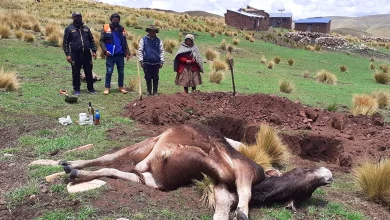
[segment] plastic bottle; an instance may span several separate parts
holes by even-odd
[[[94,120],[95,125],[99,125],[100,123],[100,114],[99,110],[96,110],[95,113],[95,122]]]
[[[92,124],[92,123],[95,119],[94,120],[95,112],[95,111],[91,104],[91,102],[89,102],[88,111],[88,117],[91,124]]]

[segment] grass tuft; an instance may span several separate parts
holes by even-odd
[[[23,37],[24,41],[31,43],[35,41],[35,36],[31,33],[25,33]]]
[[[6,39],[10,37],[10,27],[7,25],[1,24],[0,27],[0,38],[2,38]]]
[[[209,79],[211,83],[214,83],[219,84],[223,81],[224,77],[224,73],[221,71],[211,71],[209,75]]]
[[[178,44],[177,41],[170,39],[165,39],[163,44],[164,46],[164,50],[167,52],[172,54],[173,52],[173,50],[177,45]]]
[[[375,79],[377,83],[382,84],[389,84],[390,82],[390,74],[382,72],[376,72],[374,76]]]
[[[270,61],[268,64],[268,69],[273,69],[274,65],[275,65],[273,61]]]
[[[223,39],[219,47],[221,50],[226,50],[227,48],[227,43],[225,39]]]
[[[234,47],[229,43],[227,46],[227,51],[230,53],[232,53],[234,49]]]
[[[218,57],[218,53],[210,48],[209,47],[206,51],[205,55],[207,60],[212,61]]]
[[[275,56],[273,60],[274,60],[275,64],[279,64],[281,60],[282,59],[278,56]]]
[[[318,82],[320,82],[330,84],[336,84],[337,82],[337,77],[333,74],[328,71],[324,70],[321,70],[317,73],[316,78]]]
[[[344,65],[340,66],[341,73],[342,72],[346,72],[348,69],[348,67]]]
[[[24,32],[19,30],[20,31],[15,31],[15,35],[17,39],[22,39],[24,36]]]
[[[138,77],[131,77],[129,81],[128,87],[128,91],[135,91],[136,86],[137,88],[138,82]]]
[[[333,104],[329,104],[326,108],[327,111],[332,112],[336,112],[338,109],[338,104],[336,103],[331,103]]]
[[[264,55],[262,55],[260,61],[260,62],[264,64],[264,63],[268,62],[267,61]]]
[[[351,109],[351,113],[354,115],[359,115],[359,114],[363,115],[367,115],[371,116],[372,115],[378,111],[378,103],[376,99],[371,96],[366,94],[361,94],[363,95],[354,95],[353,100],[352,99],[353,104]]]
[[[381,64],[380,66],[380,70],[384,71],[382,72],[385,73],[389,73],[389,66],[385,64]]]
[[[194,180],[195,186],[196,191],[197,191],[202,195],[201,200],[203,205],[208,207],[209,208],[215,208],[215,202],[214,189],[215,183],[213,179],[206,175],[202,173],[203,177],[202,181]]]
[[[215,59],[212,63],[212,67],[211,65],[212,70],[216,72],[221,71],[226,71],[228,68],[227,64],[225,64],[227,63],[223,61],[218,59]]]
[[[288,62],[289,65],[291,66],[295,63],[294,59],[289,59]]]
[[[3,66],[0,69],[0,89],[4,89],[7,91],[15,91],[19,89],[20,85],[20,84],[19,80],[15,71],[5,71]]]
[[[370,68],[371,70],[375,70],[376,68],[374,63],[370,63]]]
[[[233,44],[236,45],[238,45],[240,41],[238,38],[234,38],[233,40]]]
[[[291,93],[294,89],[294,85],[293,83],[289,81],[283,80],[284,81],[280,82],[279,87],[280,88],[280,92],[287,93]]]
[[[371,94],[371,96],[377,100],[378,106],[381,109],[383,109],[389,106],[390,106],[390,95],[387,93],[382,91],[378,91]]]

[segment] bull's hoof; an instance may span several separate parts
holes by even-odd
[[[77,169],[72,169],[70,172],[69,178],[71,179],[75,179],[77,177],[78,171]]]
[[[246,214],[245,214],[241,211],[237,211],[237,218],[235,219],[240,220],[248,220],[248,218]]]
[[[63,171],[64,169],[65,173],[69,174],[72,170],[71,166],[67,165],[66,165],[64,166],[63,167]]]
[[[64,166],[68,166],[69,165],[67,161],[60,161],[59,164],[60,165]]]

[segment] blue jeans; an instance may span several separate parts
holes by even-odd
[[[124,57],[123,55],[120,55],[116,56],[107,56],[106,59],[106,71],[105,88],[110,88],[111,86],[111,80],[114,69],[114,65],[116,64],[118,73],[118,85],[119,87],[123,87],[124,81]]]

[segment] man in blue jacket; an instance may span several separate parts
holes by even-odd
[[[141,65],[144,71],[147,88],[147,95],[152,95],[158,96],[159,69],[163,67],[164,59],[164,50],[162,41],[155,34],[159,33],[159,29],[153,25],[149,26],[151,27],[146,28],[147,35],[141,38],[139,45],[138,54],[138,58]],[[153,94],[152,91],[152,84],[153,86]]]
[[[112,74],[114,70],[114,65],[116,64],[118,71],[118,91],[126,95],[127,91],[123,88],[124,82],[124,59],[126,56],[127,62],[130,58],[130,53],[126,38],[126,32],[123,26],[120,25],[120,15],[115,13],[110,16],[111,23],[103,25],[103,30],[101,34],[100,43],[103,52],[106,56],[106,70],[105,87],[104,94],[106,95],[110,93],[111,83]]]
[[[72,77],[74,93],[76,95],[80,95],[80,71],[82,67],[85,73],[88,91],[93,94],[96,94],[93,84],[92,67],[93,69],[92,57],[96,58],[96,46],[94,42],[93,36],[90,30],[83,22],[81,13],[77,12],[72,13],[73,23],[68,26],[64,32],[63,45],[63,49],[66,56],[67,61],[72,65]]]

